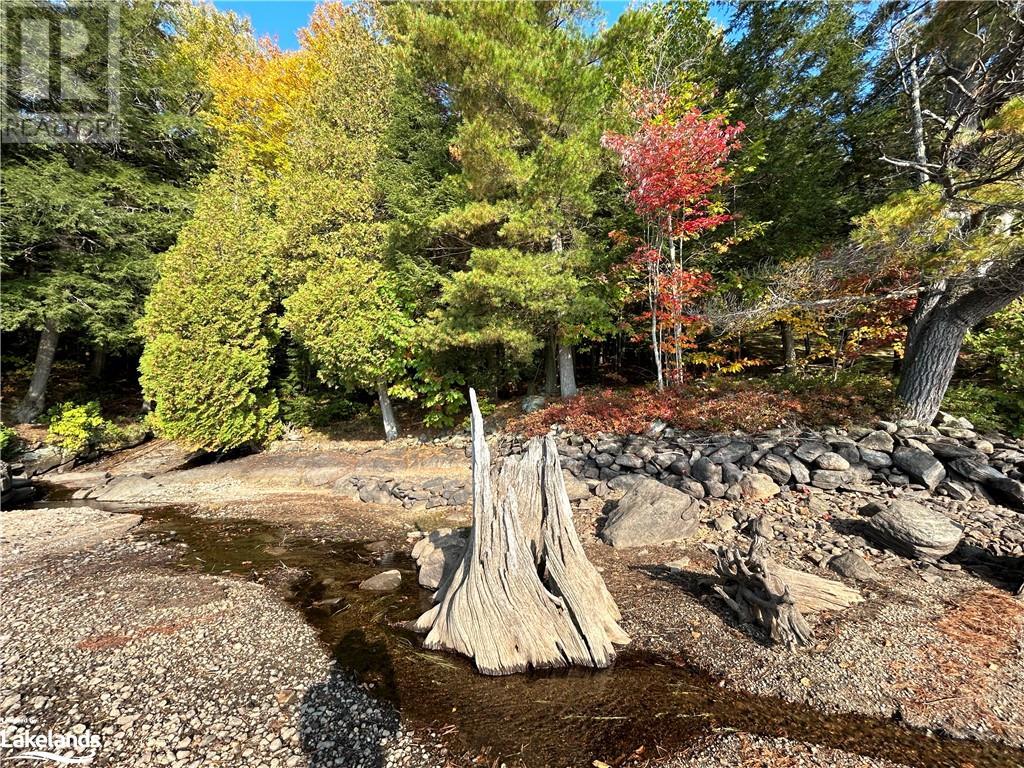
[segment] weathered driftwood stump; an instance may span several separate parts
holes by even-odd
[[[532,440],[521,458],[509,457],[493,474],[475,393],[471,388],[473,521],[463,559],[443,578],[434,598],[436,604],[414,623],[415,630],[427,633],[423,646],[429,649],[454,651],[473,658],[480,673],[496,675],[514,673],[528,669],[570,666],[607,667],[615,656],[614,646],[630,642],[617,623],[620,613],[596,569],[588,561],[574,527],[555,442],[550,438]]]
[[[756,623],[768,629],[772,641],[785,644],[788,649],[808,643],[812,635],[811,629],[800,612],[788,586],[774,569],[764,552],[764,538],[755,534],[748,550],[744,552],[737,547],[718,547],[715,569],[719,581],[713,588],[736,614],[742,623]]]

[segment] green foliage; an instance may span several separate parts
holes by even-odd
[[[4,331],[41,329],[46,319],[60,331],[75,331],[90,342],[116,350],[138,339],[134,329],[146,291],[154,278],[154,255],[171,245],[191,206],[190,185],[209,160],[209,135],[193,112],[196,82],[177,53],[177,39],[165,33],[176,18],[175,5],[149,1],[127,4],[120,12],[121,137],[117,144],[69,144],[46,147],[6,144],[0,200],[3,206],[2,253],[4,297],[1,318]],[[107,24],[103,13],[83,16],[85,24]],[[61,4],[44,4],[56,18],[69,11]]]
[[[1024,398],[1024,299],[1019,299],[988,319],[983,329],[970,332],[965,341],[965,350],[983,357],[998,374],[1002,390],[1015,393],[1018,398]]]
[[[983,432],[994,431],[1009,433],[1024,438],[1024,395],[1020,390],[1010,391],[994,387],[989,387],[963,381],[949,387],[943,401],[942,408],[956,416],[964,417],[973,423],[976,429]]]
[[[21,443],[20,438],[16,430],[5,425],[0,424],[0,459],[7,461],[12,460],[17,454],[20,448]]]
[[[269,388],[270,358],[277,336],[269,274],[275,241],[269,218],[252,199],[247,186],[217,173],[204,185],[199,208],[161,264],[161,276],[146,305],[146,314],[140,326],[146,342],[140,366],[144,395],[157,403],[150,420],[158,434],[208,449],[229,449],[248,443],[264,443],[277,433],[279,404]]]
[[[402,372],[405,364],[402,356],[409,324],[398,304],[386,274],[375,264],[352,258],[340,258],[308,278],[304,285],[285,301],[284,327],[308,352],[324,383],[355,388],[372,388],[379,382],[390,382]]]
[[[96,446],[100,443],[109,426],[107,420],[102,417],[98,403],[93,401],[83,404],[66,402],[51,409],[48,414],[48,441],[67,455],[79,455]]]

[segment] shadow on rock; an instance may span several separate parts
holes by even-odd
[[[336,664],[326,680],[313,686],[307,691],[300,708],[300,739],[311,768],[382,768],[387,764],[382,740],[392,738],[399,729],[398,697],[391,657],[385,643],[368,639],[364,630],[358,629],[350,632],[340,641],[339,648],[344,648],[346,667],[342,668]]]
[[[944,559],[952,563],[959,564],[966,571],[997,588],[1015,592],[1019,589],[1024,578],[1024,558],[1016,556],[997,555],[979,546],[962,541],[955,551]]]

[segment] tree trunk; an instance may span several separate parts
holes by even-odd
[[[89,375],[91,379],[97,380],[101,378],[106,364],[106,350],[100,343],[93,346],[93,353],[90,362],[90,370]]]
[[[507,457],[498,473],[493,473],[475,393],[471,388],[473,514],[471,528],[462,560],[443,576],[434,597],[435,605],[411,624],[414,631],[425,632],[424,648],[452,651],[471,657],[479,671],[493,676],[532,669],[576,665],[601,668],[609,666],[615,655],[615,646],[630,642],[618,624],[619,612],[597,569],[588,561],[574,526],[556,446],[552,438],[531,440],[523,457]]]
[[[33,374],[27,391],[25,395],[15,408],[12,414],[15,423],[22,423],[34,421],[44,410],[46,406],[46,393],[49,378],[56,352],[59,335],[55,322],[46,319],[39,341]]]
[[[927,155],[925,141],[921,101],[921,89],[917,59],[918,50],[916,44],[912,50],[909,66],[910,92],[910,101],[913,139],[915,148],[915,157],[917,164],[922,167],[917,168],[917,180],[920,185],[928,183],[929,179],[927,171],[924,167],[927,163]]]
[[[929,426],[938,412],[954,371],[956,361],[965,335],[970,328],[948,311],[939,310],[932,313],[913,337],[913,343],[908,346],[897,394],[901,404],[901,415],[918,421]]]
[[[576,396],[577,392],[574,370],[574,365],[572,348],[559,341],[558,354],[560,389],[561,397],[567,398]]]
[[[548,396],[554,396],[558,394],[557,354],[556,348],[558,343],[552,333],[545,345],[545,388],[544,393]]]
[[[992,270],[968,292],[955,299],[950,296],[951,290],[945,282],[930,286],[920,299],[908,329],[906,349],[897,395],[899,402],[899,415],[917,420],[924,424],[931,424],[939,409],[951,379],[964,337],[971,328],[1024,294],[1024,253],[1017,252],[1003,269]]]
[[[381,380],[377,386],[385,434],[386,441],[391,441],[397,438],[399,433],[398,425],[393,412],[388,392],[388,386],[385,381]]]
[[[783,370],[787,373],[791,371],[796,359],[795,347],[792,326],[788,321],[780,321],[778,324],[780,332],[783,352]]]

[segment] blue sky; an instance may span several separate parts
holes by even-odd
[[[317,2],[306,0],[213,0],[216,7],[222,10],[229,10],[250,18],[255,32],[258,36],[268,35],[277,40],[279,46],[286,51],[298,48],[296,32],[306,25]],[[625,11],[629,4],[628,0],[600,0],[597,4],[603,12],[609,26]]]

